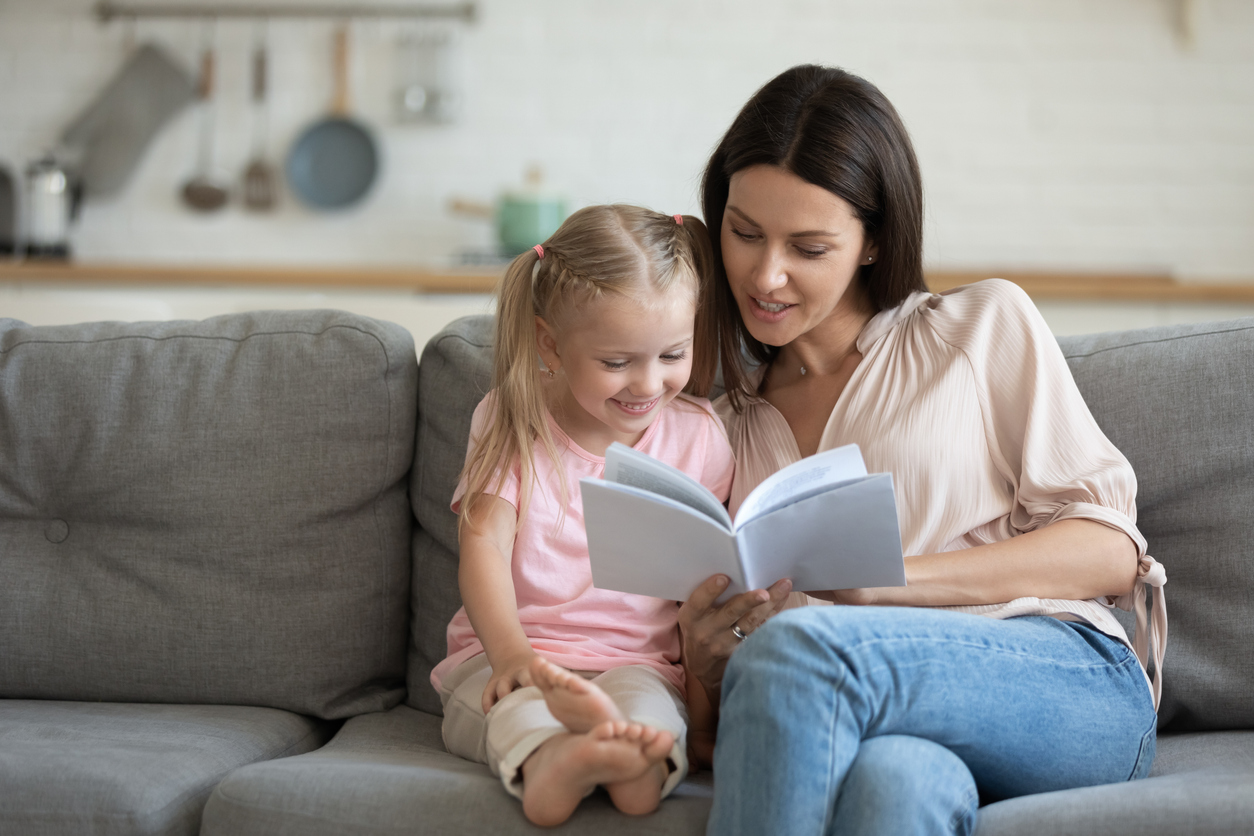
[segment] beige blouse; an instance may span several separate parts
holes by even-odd
[[[898,307],[881,312],[869,321],[856,341],[863,358],[836,403],[822,435],[819,451],[857,442],[869,472],[892,472],[904,553],[914,555],[957,550],[1000,541],[1064,519],[1090,519],[1124,532],[1136,543],[1140,562],[1138,580],[1132,595],[1083,601],[1027,598],[991,605],[944,608],[996,618],[1039,615],[1082,621],[1131,647],[1145,670],[1151,655],[1155,664],[1150,689],[1157,709],[1167,626],[1162,590],[1166,572],[1146,552],[1146,541],[1136,526],[1136,478],[1127,460],[1102,433],[1077,388],[1056,341],[1025,292],[1010,282],[992,279],[936,295],[917,291]],[[784,417],[766,400],[754,399],[737,415],[724,395],[714,403],[727,428],[738,465],[729,503],[733,515],[749,492],[768,476],[800,458],[798,445]],[[1135,641],[1131,642],[1111,611],[1115,606],[1136,612]],[[1154,586],[1152,622],[1147,623],[1145,585]]]

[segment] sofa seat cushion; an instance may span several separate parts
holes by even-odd
[[[189,706],[0,700],[0,832],[33,836],[83,834],[196,834],[205,800],[221,778],[235,768],[257,761],[307,753],[327,741],[337,725],[274,709],[233,706]]]
[[[1160,735],[1151,777],[1140,781],[1041,794],[994,803],[980,810],[976,836],[1040,836],[1136,834],[1140,836],[1174,836],[1205,833],[1209,836],[1247,836],[1254,831],[1254,730]]]
[[[596,833],[600,836],[643,833],[704,834],[712,793],[708,772],[690,778],[653,814],[643,819],[623,816],[601,792],[587,799],[565,825],[548,830],[529,825],[517,800],[509,796],[486,767],[447,753],[441,741],[440,718],[402,705],[386,713],[362,715],[349,720],[328,746],[308,755],[249,766],[230,774],[217,788],[207,803],[202,824],[202,836],[357,834]]]

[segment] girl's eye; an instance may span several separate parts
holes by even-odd
[[[661,359],[666,362],[679,362],[685,359],[687,352],[681,351],[674,353],[670,353],[661,355]]]
[[[624,369],[627,365],[627,361],[618,361],[602,360],[601,363],[606,369],[615,371]]]

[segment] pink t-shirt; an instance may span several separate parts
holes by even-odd
[[[603,478],[605,459],[579,448],[550,418],[549,425],[560,457],[556,465],[537,442],[534,450],[535,478],[526,516],[517,531],[512,557],[512,574],[520,622],[535,651],[555,663],[572,670],[602,671],[623,665],[642,664],[655,668],[682,691],[684,687],[677,622],[677,602],[593,587],[578,480],[587,477]],[[725,501],[730,492],[735,462],[722,424],[707,400],[680,396],[667,405],[634,447],[689,474]],[[448,656],[432,671],[431,680],[438,690],[442,677],[483,650],[463,607],[455,614],[447,630]],[[498,495],[518,508],[520,503],[520,465],[515,461]],[[475,409],[471,427],[471,450],[485,427],[492,397],[491,392]],[[464,478],[455,491],[451,508],[456,512],[466,487]],[[564,473],[569,497],[563,509],[560,473]],[[565,511],[560,530],[555,527]]]

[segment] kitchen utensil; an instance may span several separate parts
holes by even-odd
[[[459,102],[456,87],[454,63],[452,59],[453,42],[451,33],[446,31],[403,34],[398,43],[396,51],[398,83],[395,95],[397,121],[404,123],[447,123],[454,120]]]
[[[285,170],[287,180],[293,191],[302,202],[314,209],[338,209],[350,206],[363,198],[376,178],[378,167],[378,154],[374,138],[366,126],[350,117],[348,73],[348,29],[342,25],[336,29],[334,47],[334,92],[330,114],[307,127],[289,150]]]
[[[213,166],[213,138],[214,122],[213,115],[214,51],[212,43],[207,43],[202,52],[200,80],[198,94],[200,105],[200,127],[196,173],[184,185],[181,192],[184,203],[194,210],[205,212],[217,211],[225,205],[229,197],[226,179],[220,176]]]
[[[542,169],[538,166],[531,166],[525,175],[523,188],[502,193],[494,206],[461,199],[453,199],[448,206],[453,212],[466,216],[494,220],[502,256],[510,258],[545,240],[555,232],[566,216],[566,205],[562,197],[545,189]]]
[[[258,45],[253,56],[253,153],[244,173],[244,204],[247,208],[259,211],[267,211],[274,208],[277,194],[276,171],[266,158],[265,149],[268,130],[268,114],[266,106],[267,88],[267,50],[263,39]]]
[[[107,197],[120,192],[136,168],[150,142],[165,124],[195,97],[195,85],[188,73],[162,50],[151,44],[143,44],[134,51],[123,66],[92,103],[87,106],[63,132],[61,138],[63,156],[68,155],[77,158],[75,167],[86,195],[92,197]]]
[[[18,237],[17,222],[17,191],[13,177],[7,167],[0,163],[0,256],[16,254]]]
[[[24,245],[26,258],[64,259],[69,257],[69,230],[72,197],[70,180],[65,169],[49,154],[30,164],[26,170],[26,185]]]

